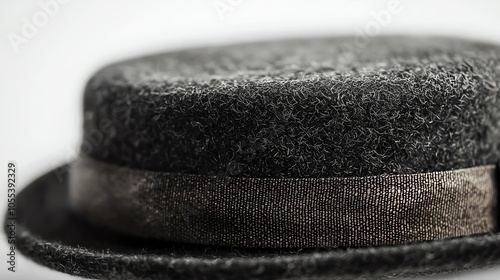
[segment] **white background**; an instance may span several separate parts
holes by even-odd
[[[75,157],[81,137],[81,96],[85,82],[97,68],[114,61],[151,52],[212,44],[292,37],[352,34],[364,29],[374,19],[373,14],[387,8],[389,0],[372,1],[354,0],[334,1],[304,0],[300,1],[282,0],[186,0],[100,1],[66,0],[67,4],[60,4],[44,22],[42,13],[46,13],[42,4],[52,0],[26,1],[14,0],[0,1],[0,123],[1,127],[0,148],[0,188],[0,218],[6,209],[7,171],[6,163],[11,159],[18,163],[18,190],[44,172]],[[500,43],[500,1],[494,0],[459,1],[455,0],[438,1],[426,0],[410,1],[400,0],[402,11],[392,17],[389,23],[380,30],[381,34],[433,34],[473,38]],[[69,276],[44,268],[19,255],[16,273],[8,272],[6,260],[7,246],[2,230],[0,245],[0,279],[74,279]],[[449,277],[444,279],[500,279],[500,268]],[[22,35],[27,21],[34,23],[33,16],[38,17],[38,27],[18,45],[11,43],[13,37]],[[232,9],[223,13],[213,6],[229,4]]]

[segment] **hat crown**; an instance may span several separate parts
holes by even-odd
[[[87,85],[85,96],[84,142],[82,152],[105,162],[154,171],[196,174],[253,177],[343,177],[388,174],[406,174],[464,168],[493,163],[499,160],[500,131],[499,112],[500,51],[498,47],[453,39],[388,37],[372,38],[366,46],[358,46],[354,37],[298,40],[195,49],[146,57],[109,66],[95,75]]]

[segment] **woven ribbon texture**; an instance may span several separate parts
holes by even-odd
[[[492,232],[496,230],[496,170],[494,165],[431,173],[339,178],[254,178],[200,175],[154,172],[107,164],[90,158],[81,158],[73,163],[70,172],[70,202],[74,211],[92,222],[121,232],[144,237],[199,244],[266,248],[358,247],[405,244]]]

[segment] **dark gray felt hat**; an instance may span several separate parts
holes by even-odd
[[[86,87],[84,98],[84,136],[80,158],[37,179],[18,195],[18,249],[39,263],[69,274],[90,278],[125,279],[302,279],[406,276],[461,271],[500,264],[500,235],[498,231],[498,163],[500,155],[500,46],[456,39],[413,37],[376,37],[363,45],[354,37],[342,37],[257,43],[187,50],[144,57],[108,66],[92,77]]]

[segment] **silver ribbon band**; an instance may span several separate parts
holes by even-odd
[[[492,232],[496,230],[496,170],[494,165],[490,165],[458,170],[417,174],[340,178],[247,178],[166,173],[138,170],[107,164],[88,158],[83,158],[74,162],[70,171],[70,203],[74,210],[90,221],[115,230],[134,235],[173,241],[201,244],[269,248],[326,247],[356,247],[403,244]]]

